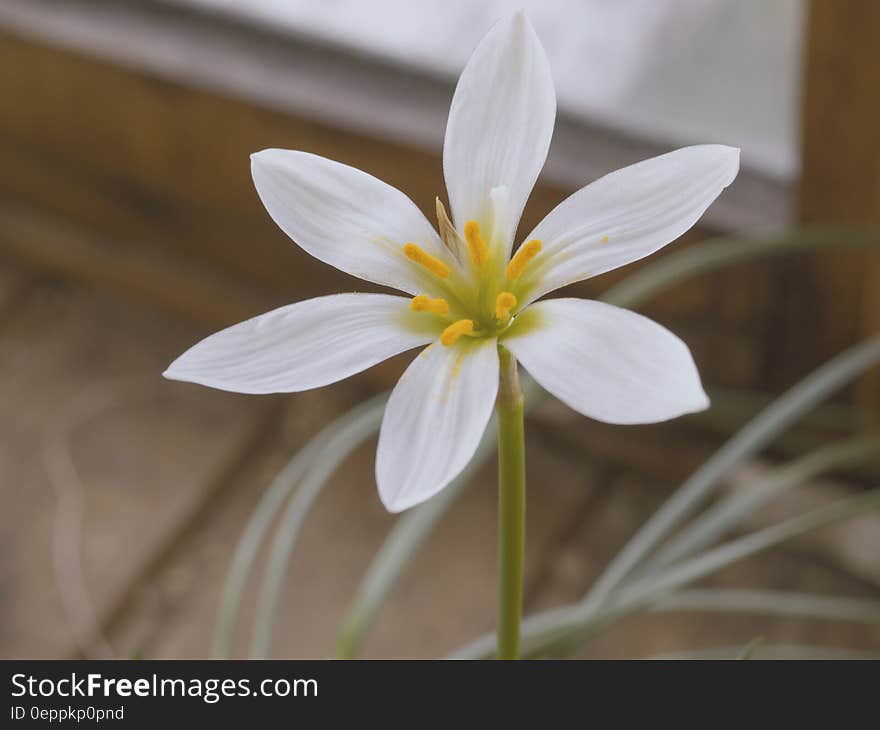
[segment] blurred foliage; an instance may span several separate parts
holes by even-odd
[[[523,656],[568,656],[614,623],[637,612],[699,611],[748,612],[880,623],[880,601],[769,591],[693,589],[689,585],[745,558],[781,544],[797,536],[880,507],[880,490],[866,491],[720,544],[726,534],[759,508],[814,476],[836,469],[863,465],[880,453],[880,433],[857,433],[834,443],[788,440],[795,450],[808,452],[769,472],[745,491],[725,498],[699,513],[735,469],[777,439],[783,440],[796,422],[813,413],[819,403],[880,361],[880,337],[875,337],[838,355],[769,404],[762,396],[726,398],[735,404],[734,413],[712,413],[716,426],[745,424],[675,492],[618,553],[581,602],[532,616],[523,622]],[[293,457],[269,486],[253,514],[238,545],[219,608],[214,648],[216,658],[229,656],[241,601],[260,549],[279,515],[252,634],[251,655],[267,657],[283,582],[301,525],[333,472],[355,448],[378,432],[387,395],[382,393],[335,420]],[[877,230],[803,229],[750,238],[721,237],[661,258],[609,290],[602,300],[634,309],[686,279],[746,262],[828,248],[880,246],[880,234]],[[410,561],[486,459],[494,453],[494,428],[490,425],[473,460],[459,477],[437,496],[400,517],[366,571],[342,628],[336,650],[338,658],[356,657],[383,603]],[[700,656],[842,656],[842,652],[808,647],[771,647],[755,641],[746,646],[707,650]],[[461,658],[492,657],[495,634],[487,634],[452,655]],[[818,412],[824,421],[847,427],[858,421],[838,406]],[[534,404],[544,394],[526,377],[526,404]]]

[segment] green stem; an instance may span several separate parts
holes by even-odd
[[[499,347],[500,365],[500,381],[497,402],[498,426],[499,488],[499,603],[497,633],[497,659],[517,659],[519,654],[520,626],[522,611],[524,554],[525,544],[525,481],[524,400],[514,356],[503,347]]]

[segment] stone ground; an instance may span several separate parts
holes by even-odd
[[[285,398],[238,396],[162,380],[159,373],[176,354],[212,329],[0,259],[0,397],[5,415],[0,449],[0,657],[133,656],[175,658],[208,656],[219,594],[236,541],[268,481],[322,424],[376,391],[376,377],[368,375],[329,388]],[[670,450],[669,441],[653,443],[654,432],[555,423],[551,413],[529,424],[527,611],[549,608],[580,597],[601,568],[706,451],[705,444]],[[381,612],[363,653],[370,657],[439,657],[494,625],[495,520],[494,467],[482,471],[421,550]],[[320,497],[301,534],[284,587],[273,657],[326,657],[358,581],[394,520],[379,504],[372,477],[374,443],[370,442],[346,461]],[[759,636],[766,643],[880,651],[878,625],[744,615],[669,613],[633,617],[592,642],[584,652],[589,657],[639,657],[748,644]],[[841,529],[831,529],[725,571],[704,586],[768,588],[880,598],[880,523],[868,518]],[[845,484],[814,484],[756,517],[749,528],[852,488]],[[234,654],[246,656],[258,578],[249,586]],[[597,449],[587,450],[569,437],[578,428]]]

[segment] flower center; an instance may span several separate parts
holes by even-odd
[[[425,283],[432,295],[420,294],[411,299],[410,309],[431,318],[438,329],[441,345],[451,346],[463,337],[496,337],[510,325],[517,313],[516,283],[528,265],[541,252],[542,244],[535,238],[523,244],[510,261],[506,263],[506,250],[498,231],[493,230],[487,240],[477,220],[467,221],[461,234],[456,230],[438,198],[437,207],[440,235],[450,255],[448,259],[430,254],[413,242],[403,245],[403,253],[412,263],[431,275]],[[433,278],[437,285],[428,284]]]

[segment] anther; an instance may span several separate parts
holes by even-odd
[[[466,223],[464,227],[464,234],[468,247],[472,262],[477,266],[482,266],[488,259],[489,250],[481,234],[479,222],[472,220]]]
[[[472,320],[466,319],[461,319],[446,327],[440,336],[440,340],[443,346],[452,346],[461,336],[472,334],[474,330],[474,324]]]
[[[426,252],[414,243],[410,242],[404,245],[403,252],[409,259],[422,266],[432,273],[441,278],[446,278],[450,275],[451,271],[450,267],[442,261]]]
[[[542,249],[542,244],[540,240],[536,239],[532,239],[521,246],[517,251],[509,263],[506,270],[506,278],[511,281],[517,279],[523,272],[526,266]]]
[[[425,295],[418,295],[411,300],[410,305],[411,310],[417,312],[427,312],[444,315],[448,314],[449,308],[447,301],[442,298],[433,299]]]
[[[509,316],[510,310],[516,306],[517,300],[515,296],[509,292],[501,292],[496,298],[495,313],[496,319],[503,320]]]

